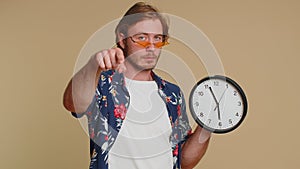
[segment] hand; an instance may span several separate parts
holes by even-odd
[[[97,53],[92,57],[92,61],[95,65],[96,62],[97,67],[99,67],[103,72],[103,70],[114,69],[121,73],[122,72],[126,70],[124,63],[125,58],[123,52],[120,48],[113,48],[111,49],[103,50]]]
[[[211,87],[209,87],[211,93],[216,103],[216,107],[218,108],[218,119],[220,120],[221,119],[220,114],[219,102],[217,101],[216,97],[213,92]],[[215,112],[215,109],[214,110]]]

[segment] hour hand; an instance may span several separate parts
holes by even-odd
[[[214,96],[214,92],[213,92],[211,87],[209,87],[209,89],[216,103],[216,107],[218,108],[218,119],[220,120],[221,119],[220,114],[219,102],[217,100],[215,94]]]
[[[219,103],[220,103],[227,89],[227,87],[223,92],[218,102]],[[214,111],[217,109],[217,104],[216,107],[215,106]]]
[[[216,97],[213,92],[211,87],[209,87],[209,89],[217,105],[219,105],[218,101],[217,101]]]

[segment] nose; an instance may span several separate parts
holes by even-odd
[[[149,38],[149,44],[146,48],[147,51],[154,51],[155,49],[155,44],[154,46],[155,40],[154,42],[153,37]]]
[[[150,43],[146,48],[147,51],[154,51],[155,50],[155,46],[154,43]]]

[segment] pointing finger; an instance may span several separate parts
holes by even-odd
[[[115,48],[117,62],[119,63],[123,63],[125,59],[124,60],[124,56],[123,51],[119,48]]]

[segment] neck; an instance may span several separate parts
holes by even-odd
[[[124,73],[125,77],[126,77],[133,80],[144,81],[152,81],[153,79],[151,75],[151,71],[153,70],[148,70],[136,71],[128,70],[128,68],[126,68],[126,71]]]

